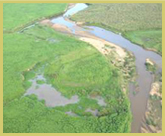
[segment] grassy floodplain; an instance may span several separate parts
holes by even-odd
[[[154,4],[140,3],[142,4],[134,3],[136,4],[130,3],[111,3],[107,4],[90,4],[88,8],[85,10],[78,13],[71,17],[73,20],[83,22],[87,24],[88,25],[92,25],[99,26],[117,33],[122,33],[122,35],[133,42],[138,44],[148,49],[150,49],[154,50],[160,54],[162,54],[162,5],[160,4]]]
[[[21,3],[23,4],[18,3],[14,3],[12,4],[3,4],[3,24],[3,30],[4,32],[8,32],[13,31],[26,26],[36,21],[36,20],[43,19],[47,17],[50,17],[59,15],[63,13],[67,6],[67,4],[65,3],[56,4],[40,3],[36,4],[28,3]],[[16,11],[20,13],[13,12]]]
[[[94,48],[90,45],[84,42],[78,40],[72,36],[61,34],[48,27],[37,25],[28,29],[21,33],[14,30],[19,27],[25,25],[31,21],[46,16],[59,14],[66,8],[66,4],[43,4],[45,5],[37,4],[29,4],[30,10],[24,19],[19,18],[24,14],[18,9],[25,9],[25,4],[16,4],[15,6],[11,4],[4,4],[4,31],[8,30],[12,30],[12,33],[4,33],[3,42],[4,40],[3,49],[3,96],[3,129],[4,133],[43,133],[47,132],[51,133],[59,132],[63,133],[68,132],[113,132],[130,132],[131,117],[130,108],[130,104],[126,95],[121,91],[123,87],[121,87],[123,80],[122,74],[120,74],[120,70],[115,67],[102,55]],[[55,107],[54,108],[46,107],[44,101],[39,101],[35,95],[25,96],[24,95],[26,91],[31,85],[30,79],[34,77],[36,73],[43,66],[45,66],[43,70],[46,81],[60,92],[66,97],[69,98],[74,95],[78,95],[79,99],[79,103]],[[91,96],[98,96],[96,95],[103,97],[107,105],[105,106],[100,106],[96,100],[88,98]],[[87,108],[96,109],[100,112],[98,116],[94,116],[90,113],[85,111]],[[38,15],[38,9],[44,5],[45,9],[42,14]],[[72,111],[78,116],[71,116],[64,113],[68,111]],[[38,84],[44,84],[44,82],[39,80]],[[14,23],[10,25],[13,20],[18,20]],[[46,14],[47,9],[49,9],[47,13]]]

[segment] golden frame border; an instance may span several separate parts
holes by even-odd
[[[165,27],[165,17],[163,17],[163,13],[165,16],[165,0],[125,0],[85,0],[59,0],[61,1],[55,0],[33,0],[0,0],[0,98],[1,111],[0,114],[0,134],[3,135],[24,135],[28,135],[28,133],[3,133],[3,3],[86,3],[84,2],[93,3],[162,3],[162,70],[165,66],[165,61],[163,61],[164,60],[165,60],[163,53],[165,49],[165,47],[163,46],[165,43],[165,33],[164,35],[165,30],[164,25]],[[125,136],[130,135],[146,135],[144,136],[157,135],[161,136],[165,135],[165,132],[163,131],[163,127],[165,123],[164,116],[162,116],[162,133],[152,133],[154,134],[148,133],[121,133],[121,135]],[[58,135],[62,136],[66,135],[70,136],[73,135],[77,135],[76,133],[29,133],[29,135],[42,135],[40,136],[47,135]],[[79,133],[78,135],[84,135],[84,134],[88,136],[97,135],[103,135],[105,136],[112,135],[116,136],[120,134],[119,133]],[[162,108],[162,112],[163,114],[165,113],[164,108]],[[164,73],[162,72],[162,77],[164,81]],[[164,85],[162,85],[162,90],[164,90]],[[163,106],[165,103],[162,99]],[[163,38],[164,36],[164,40]],[[163,96],[163,93],[162,94]]]

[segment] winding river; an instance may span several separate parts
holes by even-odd
[[[110,31],[108,31],[102,28],[94,26],[85,26],[85,27],[90,29],[86,29],[79,26],[74,22],[71,21],[67,18],[72,15],[88,7],[86,4],[81,3],[77,3],[66,11],[62,16],[56,17],[51,19],[51,23],[56,24],[62,25],[69,29],[73,35],[79,35],[75,32],[78,30],[82,32],[87,32],[99,38],[103,39],[107,41],[115,44],[127,50],[128,51],[133,53],[135,57],[135,61],[137,73],[138,74],[137,81],[139,88],[138,92],[135,96],[133,93],[136,89],[134,85],[130,83],[129,88],[129,97],[131,104],[131,109],[133,117],[132,125],[131,128],[131,132],[134,133],[138,133],[140,132],[140,128],[142,124],[142,121],[144,117],[147,106],[147,102],[149,97],[149,95],[151,88],[151,84],[153,83],[154,79],[152,74],[146,70],[145,62],[147,58],[149,58],[157,64],[159,73],[160,72],[162,72],[162,57],[156,53],[152,51],[145,50],[145,49],[131,42],[122,36],[123,35],[116,34]],[[30,27],[34,25],[29,26]]]
[[[149,93],[151,88],[151,84],[152,84],[154,79],[150,72],[149,73],[146,69],[145,62],[147,58],[149,58],[155,62],[157,64],[159,71],[162,71],[162,57],[156,53],[152,51],[145,50],[145,49],[131,42],[125,38],[118,34],[116,34],[110,31],[108,31],[102,28],[94,26],[85,26],[91,29],[85,29],[78,26],[73,22],[67,20],[68,16],[72,15],[88,7],[87,5],[82,3],[77,3],[79,4],[75,4],[75,6],[66,11],[63,15],[64,16],[57,17],[52,19],[51,22],[55,24],[60,24],[65,26],[71,30],[74,35],[77,27],[78,28],[82,30],[80,31],[87,31],[92,34],[100,38],[115,44],[133,53],[135,57],[136,68],[138,76],[137,78],[137,82],[139,87],[139,91],[136,95],[132,94],[135,89],[134,85],[130,83],[129,92],[129,97],[131,104],[131,109],[133,117],[133,119],[131,131],[132,133],[136,133],[140,132],[141,123],[145,113],[147,104],[147,101],[149,97]]]

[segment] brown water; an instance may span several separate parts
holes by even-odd
[[[133,117],[132,127],[131,132],[135,133],[140,132],[140,128],[146,109],[147,105],[147,101],[149,97],[149,93],[151,88],[151,84],[153,83],[153,77],[150,72],[149,72],[146,70],[145,61],[148,57],[149,58],[154,61],[157,65],[158,67],[158,71],[162,72],[162,57],[154,52],[150,51],[148,51],[137,45],[132,43],[120,35],[114,33],[103,29],[101,28],[92,26],[91,28],[94,30],[89,31],[93,34],[101,38],[120,46],[133,53],[135,57],[135,61],[137,73],[138,74],[137,81],[139,88],[138,92],[135,96],[133,93],[135,89],[135,87],[131,84],[130,83],[129,92],[130,90],[129,96],[131,104],[131,109]]]
[[[145,61],[148,57],[149,58],[155,62],[158,66],[158,71],[162,72],[162,57],[154,52],[152,51],[148,51],[137,45],[132,43],[131,42],[120,35],[114,33],[110,31],[108,31],[99,27],[91,26],[86,26],[87,29],[82,28],[76,25],[76,23],[68,21],[64,18],[66,18],[73,13],[80,11],[78,7],[81,7],[81,10],[85,9],[88,6],[82,3],[81,4],[77,4],[72,8],[67,11],[64,15],[57,18],[52,19],[51,22],[55,24],[61,24],[66,26],[71,30],[74,35],[77,27],[80,31],[86,31],[98,37],[115,44],[126,49],[126,50],[131,52],[134,53],[137,72],[138,75],[137,82],[139,86],[139,90],[137,94],[133,95],[135,88],[131,83],[129,89],[130,91],[129,96],[131,104],[131,109],[133,117],[131,132],[136,133],[140,132],[140,128],[142,121],[142,117],[143,119],[146,110],[147,102],[147,101],[149,97],[149,93],[151,88],[151,84],[153,83],[153,78],[151,74],[146,70]],[[70,15],[70,13],[71,9],[72,11]]]

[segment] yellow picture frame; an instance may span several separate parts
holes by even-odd
[[[0,36],[0,62],[1,66],[0,75],[0,86],[1,90],[0,92],[1,100],[0,98],[1,110],[1,120],[0,118],[1,126],[1,135],[22,135],[22,134],[15,133],[17,134],[11,133],[3,133],[3,3],[86,3],[84,2],[93,3],[162,3],[162,30],[163,32],[162,37],[164,37],[164,35],[165,29],[163,25],[165,25],[165,16],[164,18],[165,12],[165,0],[152,0],[154,1],[147,0],[143,1],[143,0],[106,0],[89,0],[91,1],[83,0],[85,1],[79,0],[59,0],[61,1],[55,0],[48,0],[43,1],[35,0],[15,0],[0,0],[0,15],[1,19],[0,24],[0,31],[1,29]],[[62,133],[58,133],[52,134],[54,133],[39,133],[39,135],[76,135],[78,134]],[[79,133],[79,135],[120,135],[120,134],[114,133],[115,134],[109,133],[105,134],[103,133],[99,134],[93,133],[84,133],[86,134]],[[152,135],[165,135],[165,132],[163,131],[163,127],[165,123],[164,120],[163,116],[162,119],[162,133],[157,133]],[[165,61],[163,61],[164,60],[165,60],[163,53],[162,53],[162,69],[164,69],[165,65]],[[145,133],[139,134],[141,133],[137,134],[130,133],[128,134],[122,134],[123,135],[150,135],[150,133],[148,134],[143,134]],[[162,49],[164,53],[164,46],[163,46],[165,42],[164,38],[162,38]],[[38,133],[30,133],[29,135],[38,135]],[[162,108],[162,116],[164,112],[164,108]],[[162,87],[162,90],[164,90],[164,84]],[[162,99],[162,106],[164,102]],[[24,133],[23,135],[28,135]],[[163,76],[164,78],[164,75]]]

